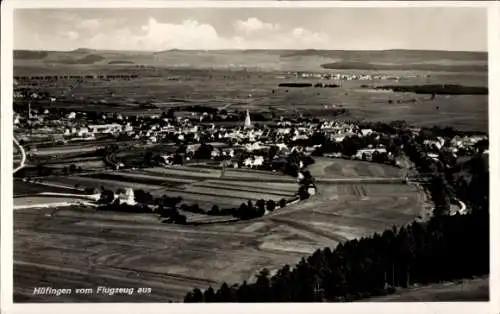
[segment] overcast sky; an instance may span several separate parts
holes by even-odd
[[[272,8],[213,8],[209,9],[164,8],[156,9],[17,9],[14,14],[14,49],[69,50],[80,48],[127,50],[204,49],[342,49],[349,50],[408,49],[482,51],[487,51],[487,13],[485,8]]]

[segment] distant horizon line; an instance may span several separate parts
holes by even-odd
[[[244,49],[236,49],[238,48],[230,49],[185,49],[175,48],[160,50],[146,50],[120,49],[122,50],[114,49],[106,49],[84,48],[78,48],[70,50],[60,50],[38,49],[24,49],[13,49],[13,51],[29,51],[52,52],[68,52],[89,51],[93,51],[97,52],[101,51],[106,52],[127,52],[150,53],[181,51],[203,52],[214,51],[308,51],[312,52],[353,51],[374,51],[379,52],[402,51],[432,52],[441,52],[474,53],[488,53],[488,50],[450,50],[428,49],[408,49],[400,48],[378,49],[320,49],[308,48],[304,49],[290,48],[266,48]]]

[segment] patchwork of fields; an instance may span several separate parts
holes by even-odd
[[[294,178],[289,177],[269,172],[245,169],[226,169],[223,179],[219,169],[208,166],[178,167],[172,166],[130,170],[96,172],[91,174],[53,177],[45,179],[43,183],[50,184],[50,189],[57,187],[55,192],[60,192],[63,187],[70,189],[90,187],[99,189],[103,187],[116,191],[124,188],[141,189],[148,192],[157,197],[164,195],[171,197],[180,196],[185,204],[190,204],[198,203],[202,209],[209,210],[213,205],[217,205],[221,208],[240,206],[242,202],[250,200],[254,202],[261,199],[278,201],[283,198],[288,199],[292,198],[298,190],[298,184]],[[24,182],[17,182],[15,193],[22,195],[30,193],[22,190],[36,192],[37,185]],[[47,185],[39,186],[39,191],[46,191]]]
[[[14,275],[15,297],[17,301],[34,301],[39,299],[31,294],[33,288],[43,282],[55,288],[95,287],[102,285],[113,287],[151,287],[153,292],[148,295],[137,295],[134,300],[147,302],[179,300],[194,287],[218,286],[222,282],[233,283],[253,279],[256,272],[265,267],[274,270],[285,264],[293,265],[303,257],[324,246],[335,247],[339,242],[368,235],[394,225],[407,223],[420,213],[425,201],[423,193],[417,186],[396,184],[354,183],[324,184],[318,186],[318,194],[309,200],[288,206],[263,217],[248,221],[228,221],[228,217],[210,217],[211,221],[225,220],[218,223],[198,225],[163,225],[155,215],[100,212],[84,207],[26,210],[15,210],[14,261]],[[56,179],[68,185],[78,182],[83,185],[93,182],[99,184],[114,182],[118,185],[147,189],[156,195],[181,195],[185,201],[196,201],[203,208],[211,204],[239,205],[244,199],[278,199],[295,194],[297,186],[294,179],[276,174],[242,169],[228,169],[224,178],[220,178],[220,171],[209,167],[170,167],[102,173],[107,179],[94,178],[99,174],[85,177],[70,177]],[[121,301],[126,297],[117,295],[112,297],[99,295],[73,296],[45,296],[42,301]],[[319,163],[345,162],[353,167],[352,178],[374,175],[366,172],[365,162],[326,160]],[[391,176],[394,169],[382,167],[375,173]],[[203,215],[188,215],[188,221],[198,221]],[[325,173],[325,177],[334,178],[334,173]]]

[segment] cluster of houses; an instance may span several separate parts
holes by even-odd
[[[113,122],[100,124],[95,123],[89,124],[85,113],[77,112],[70,112],[62,116],[55,116],[47,110],[39,111],[30,109],[28,118],[18,113],[14,114],[14,125],[22,129],[25,123],[29,124],[32,129],[31,133],[44,134],[69,141],[86,140],[96,140],[103,135],[116,136],[123,133],[133,140],[145,140],[153,144],[170,140],[194,143],[199,143],[203,140],[213,142],[225,142],[238,149],[250,152],[263,150],[271,145],[277,146],[282,150],[289,150],[288,143],[303,139],[307,139],[319,129],[337,141],[342,141],[344,137],[356,134],[368,134],[370,130],[359,130],[355,124],[327,121],[318,125],[311,122],[295,123],[284,120],[277,122],[276,126],[254,127],[248,113],[243,124],[237,123],[233,126],[215,126],[215,124],[198,124],[196,119],[183,118],[169,119],[156,116],[141,118],[133,123],[128,118],[118,114],[111,119],[104,114],[100,119],[105,122],[109,120]],[[214,150],[214,154],[226,155],[226,151]],[[294,149],[301,149],[299,146]]]
[[[296,79],[302,78],[303,79],[323,79],[327,80],[348,81],[353,81],[357,80],[361,81],[382,80],[399,80],[402,78],[399,76],[391,75],[369,74],[358,74],[336,73],[315,73],[297,72],[293,74]]]
[[[112,75],[94,74],[90,75],[88,74],[84,75],[80,74],[74,74],[70,75],[66,74],[64,75],[45,75],[23,76],[14,76],[14,80],[17,82],[34,81],[48,81],[67,80],[71,80],[94,79],[134,79],[139,77],[135,74],[118,74]]]
[[[125,135],[127,139],[144,141],[151,144],[164,143],[184,143],[188,147],[186,153],[191,159],[202,143],[211,143],[210,158],[221,161],[232,160],[241,152],[245,152],[247,157],[231,166],[250,167],[260,167],[265,161],[267,151],[272,147],[276,147],[278,155],[284,156],[295,151],[304,155],[309,155],[319,148],[321,144],[311,144],[310,138],[319,133],[334,143],[342,143],[346,138],[374,136],[376,140],[381,136],[369,128],[360,128],[357,123],[350,121],[311,121],[293,122],[282,118],[272,125],[258,126],[253,125],[248,110],[244,121],[224,126],[211,123],[201,123],[198,116],[180,116],[167,118],[163,115],[144,117],[137,117],[133,120],[118,114],[107,116],[103,114],[97,121],[88,119],[84,112],[69,112],[59,117],[46,111],[29,111],[29,117],[23,117],[19,114],[14,115],[14,126],[20,126],[28,122],[31,126],[31,135],[36,134],[38,138],[55,137],[65,142],[82,140],[97,141],[106,137],[116,137]],[[423,144],[429,147],[429,157],[438,158],[439,151],[446,149],[457,155],[460,150],[469,149],[486,136],[458,136],[450,140],[439,138],[425,140]],[[392,160],[394,156],[381,144],[359,148],[351,157],[356,159],[371,160],[375,154],[383,154]],[[174,153],[162,156],[165,164],[171,164],[177,161]],[[324,156],[341,157],[341,152],[325,152]]]
[[[485,135],[470,135],[460,136],[456,135],[451,139],[445,139],[439,136],[433,139],[428,139],[424,140],[422,144],[426,147],[428,152],[427,156],[435,160],[439,160],[439,152],[450,152],[455,159],[462,155],[466,155],[477,151],[476,144],[482,141],[488,141],[488,137]],[[482,153],[489,153],[489,151],[486,147]]]

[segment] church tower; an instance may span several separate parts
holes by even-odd
[[[251,128],[252,126],[249,112],[247,109],[246,114],[246,116],[244,124],[244,128]]]

